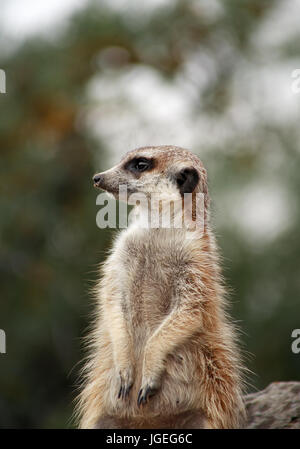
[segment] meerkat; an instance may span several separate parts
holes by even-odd
[[[236,341],[236,331],[227,314],[227,302],[219,261],[218,251],[209,218],[209,199],[206,171],[201,161],[193,153],[175,146],[142,147],[127,153],[118,165],[93,177],[94,185],[118,198],[118,185],[126,185],[129,193],[157,194],[164,198],[183,200],[185,193],[202,193],[204,200],[204,225],[201,234],[190,235],[195,231],[185,228],[161,228],[141,227],[136,220],[116,236],[110,255],[103,264],[101,278],[96,288],[96,314],[92,333],[88,338],[90,351],[83,372],[83,387],[78,399],[77,410],[81,428],[176,428],[240,428],[243,424],[245,413],[242,396],[242,366]]]

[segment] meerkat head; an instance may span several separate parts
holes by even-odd
[[[164,200],[175,201],[183,198],[185,193],[203,193],[205,197],[205,203],[208,204],[207,180],[206,171],[198,157],[186,150],[175,146],[159,146],[155,147],[145,147],[134,150],[126,154],[119,164],[109,170],[95,175],[93,179],[95,187],[102,189],[111,194],[118,199],[120,185],[126,186],[128,193],[141,193],[147,195],[156,194],[160,199]]]

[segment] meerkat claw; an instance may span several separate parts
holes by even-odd
[[[118,399],[120,399],[122,392],[122,387],[123,389],[122,384],[119,390],[118,397]]]
[[[143,404],[147,403],[150,398],[155,394],[156,391],[157,390],[149,386],[147,386],[142,388],[141,388],[138,395],[138,399],[137,402],[139,407]]]
[[[130,385],[125,389],[124,396],[127,397],[132,387],[132,384]]]
[[[126,399],[127,395],[128,396],[133,384],[132,383],[128,385],[127,386],[123,384],[120,387],[118,394],[118,399],[123,398],[121,399]]]
[[[123,370],[125,369],[119,371],[119,384],[120,386],[118,392],[117,398],[120,399],[126,399],[126,398],[129,394],[134,382],[133,377],[132,370],[130,369]]]

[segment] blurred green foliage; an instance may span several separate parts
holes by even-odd
[[[88,323],[90,304],[89,289],[96,277],[97,264],[103,260],[111,238],[111,231],[96,228],[95,193],[90,180],[94,172],[107,168],[108,153],[103,142],[92,135],[79,119],[83,111],[90,107],[85,88],[94,75],[101,73],[101,67],[95,62],[101,50],[116,46],[127,51],[127,58],[115,58],[111,63],[116,74],[126,66],[142,65],[153,68],[170,83],[195,49],[211,52],[218,60],[218,69],[204,97],[196,99],[192,113],[196,115],[225,114],[230,100],[232,76],[242,58],[251,58],[251,38],[261,20],[277,2],[259,0],[242,2],[235,0],[225,1],[223,14],[210,21],[203,19],[201,9],[195,14],[194,2],[177,1],[157,9],[142,19],[91,2],[86,8],[75,15],[67,28],[51,39],[33,37],[12,52],[0,57],[0,67],[5,69],[7,77],[7,94],[0,96],[1,113],[0,130],[1,161],[0,166],[1,207],[0,224],[0,271],[1,293],[0,326],[7,334],[7,355],[0,355],[0,427],[70,427],[79,361],[83,358],[80,340]],[[295,221],[274,241],[261,245],[250,243],[232,223],[218,224],[217,231],[224,256],[225,277],[232,288],[233,315],[242,329],[243,347],[253,355],[246,364],[257,375],[250,379],[254,386],[262,388],[272,381],[299,379],[300,357],[291,353],[291,330],[300,327],[299,286],[299,253],[300,249],[299,214],[297,209]],[[273,173],[286,188],[291,198],[298,199],[300,194],[298,128],[294,124],[274,127],[263,122],[252,139],[233,140],[231,148],[216,148],[206,157],[216,218],[222,215],[224,198],[264,175],[272,141],[276,140],[277,144],[274,154],[280,153],[282,162]],[[228,39],[232,47],[231,58],[220,57],[223,39]],[[281,59],[285,58],[288,49],[282,49]],[[192,149],[201,154],[200,147]]]

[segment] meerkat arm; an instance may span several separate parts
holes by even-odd
[[[134,369],[132,359],[131,349],[132,345],[129,333],[128,332],[121,308],[120,301],[107,300],[105,304],[105,314],[107,314],[107,323],[109,323],[108,329],[111,341],[115,366],[119,379],[118,398],[125,398],[128,394],[133,384]]]
[[[159,386],[161,374],[164,369],[164,364],[166,356],[172,352],[177,347],[189,339],[195,332],[201,328],[202,318],[202,311],[200,301],[191,301],[190,297],[188,301],[181,301],[181,305],[177,306],[160,325],[149,339],[146,345],[144,355],[142,385],[138,399],[139,404],[146,402],[148,396],[150,396]]]

